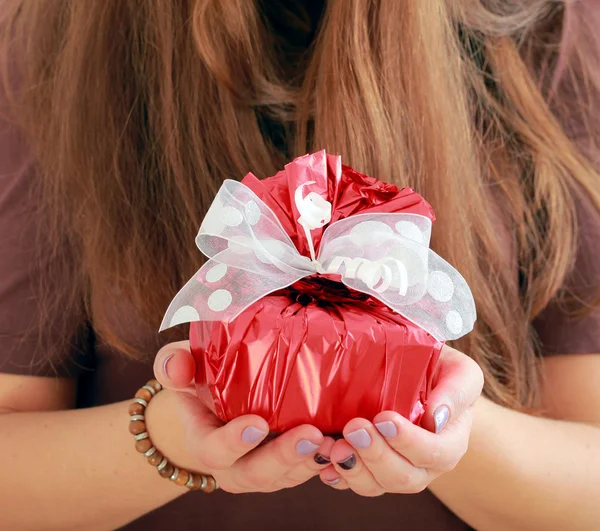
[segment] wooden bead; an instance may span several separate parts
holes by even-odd
[[[205,493],[212,493],[216,488],[216,480],[211,476],[207,476],[207,486],[203,489],[201,490]]]
[[[172,464],[168,463],[163,469],[159,471],[159,475],[164,478],[168,478],[172,475],[174,471],[174,467]]]
[[[152,465],[152,466],[156,466],[160,464],[161,463],[163,459],[163,455],[158,451],[156,451],[153,455],[147,458],[148,459],[148,463]]]
[[[143,405],[138,403],[131,403],[128,410],[129,415],[145,414],[144,413],[145,409]]]
[[[136,441],[135,445],[136,451],[140,453],[144,453],[149,450],[152,446],[152,442],[149,438],[148,439],[144,439],[139,441]]]
[[[190,490],[195,491],[200,490],[200,489],[202,482],[202,476],[200,475],[195,475],[189,488]]]
[[[185,486],[189,478],[189,472],[180,469],[178,477],[174,481],[175,484],[181,486]]]
[[[146,384],[151,387],[157,392],[159,392],[162,388],[161,384],[157,381],[157,380],[153,379]]]
[[[137,398],[141,398],[145,400],[148,402],[151,400],[153,396],[150,391],[146,389],[141,388],[136,392],[135,397]]]
[[[146,426],[144,421],[131,421],[129,424],[129,432],[134,435],[136,435],[142,433],[146,430]]]

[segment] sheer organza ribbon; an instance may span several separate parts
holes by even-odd
[[[316,274],[338,274],[345,285],[353,289],[373,296],[441,341],[460,338],[471,330],[476,318],[474,301],[467,283],[454,268],[430,249],[431,220],[416,214],[390,213],[359,214],[334,222],[325,229],[316,256],[310,232],[327,224],[331,218],[331,204],[315,192],[303,193],[312,183],[304,183],[296,190],[295,202],[301,216],[298,222],[303,228],[309,242],[311,258],[301,255],[271,209],[246,186],[236,181],[225,180],[203,221],[196,239],[197,246],[209,259],[178,293],[168,308],[161,325],[161,330],[186,322],[232,320],[256,301],[305,277]]]

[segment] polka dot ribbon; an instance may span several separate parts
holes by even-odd
[[[456,339],[471,331],[476,318],[474,301],[467,283],[453,267],[429,249],[432,221],[418,214],[392,213],[359,214],[328,225],[323,234],[317,254],[310,244],[311,258],[301,255],[271,209],[246,186],[236,181],[225,180],[201,225],[195,244],[210,259],[180,291],[171,303],[162,322],[161,330],[186,322],[231,320],[256,301],[305,277],[319,273],[339,274],[343,283],[353,289],[373,296],[441,341]],[[331,218],[331,205],[315,192],[310,192],[310,181],[296,191],[295,200],[301,216],[298,221],[311,243],[310,231],[326,225]]]

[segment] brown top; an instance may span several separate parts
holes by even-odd
[[[227,530],[252,529],[272,530],[343,529],[412,530],[464,530],[470,528],[427,491],[416,495],[386,495],[375,498],[360,497],[349,491],[341,492],[325,486],[316,478],[302,486],[270,494],[233,495],[220,491],[208,497],[198,493],[190,493],[128,525],[125,529],[198,529],[199,524],[208,529]],[[0,121],[0,371],[18,374],[53,374],[47,364],[36,363],[43,357],[36,349],[36,338],[22,339],[39,318],[30,269],[34,257],[35,209],[30,192],[35,174],[29,155],[15,130]],[[132,334],[144,347],[148,359],[139,362],[126,359],[105,345],[95,341],[92,332],[84,343],[74,341],[70,358],[78,361],[57,366],[58,373],[78,378],[78,407],[89,407],[129,399],[152,375],[152,360],[162,341],[157,332],[129,315],[120,301],[116,300],[114,316],[123,326],[123,333]],[[575,323],[569,321],[561,308],[554,305],[535,323],[546,353],[600,352],[600,310]],[[593,223],[583,231],[575,278],[581,288],[596,286],[600,281],[600,266],[595,263],[596,253],[595,244],[600,236],[600,224]],[[69,316],[57,316],[48,326],[59,331]],[[62,279],[56,279],[53,296],[60,298]],[[580,218],[589,220],[591,214],[581,207]]]

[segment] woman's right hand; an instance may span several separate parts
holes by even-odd
[[[308,425],[299,426],[258,447],[268,435],[269,429],[267,422],[257,415],[244,415],[224,424],[196,397],[193,379],[197,367],[189,349],[189,342],[179,342],[167,345],[160,350],[156,357],[154,365],[155,376],[165,389],[154,398],[148,409],[147,424],[153,441],[166,457],[177,465],[196,472],[213,475],[222,489],[232,493],[255,492],[270,492],[299,485],[316,475],[330,464],[328,460],[333,443],[332,439],[324,436],[316,427]],[[321,456],[320,465],[314,460],[317,453]],[[174,411],[179,422],[174,426]]]

